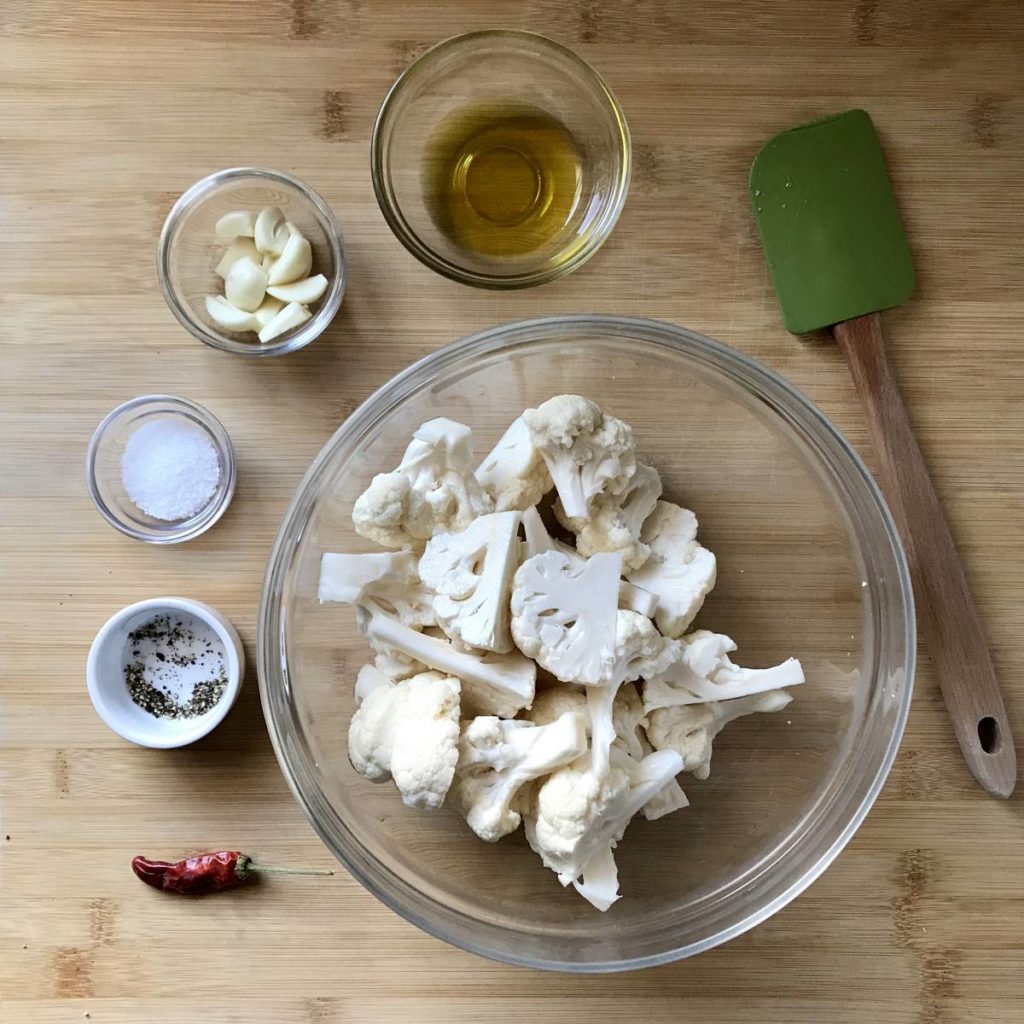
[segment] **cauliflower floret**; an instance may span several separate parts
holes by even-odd
[[[647,717],[635,684],[629,682],[620,687],[613,704],[612,714],[615,736],[613,749],[621,750],[635,761],[641,761],[655,750],[646,737]],[[538,724],[549,724],[564,713],[588,711],[585,693],[564,684],[538,692],[528,714],[530,720]],[[673,778],[642,807],[641,811],[647,820],[653,820],[688,806],[689,802],[677,780]],[[589,737],[590,725],[588,718],[587,731]]]
[[[659,600],[654,620],[663,634],[674,639],[680,637],[698,612],[716,580],[716,557],[696,541],[697,519],[691,511],[665,501],[658,501],[654,510],[646,520],[640,533],[641,542],[649,547],[649,557],[639,568],[629,570],[626,574],[630,582],[655,594]]]
[[[472,432],[467,426],[439,417],[424,424],[415,432],[397,470],[374,477],[368,489],[357,500],[353,509],[353,524],[359,534],[390,548],[410,547],[419,549],[427,539],[440,530],[457,531],[464,529],[476,518],[492,510],[492,501],[483,491],[472,472]]]
[[[641,761],[654,750],[647,736],[648,721],[642,701],[634,683],[628,683],[620,687],[614,702],[612,714],[615,733],[613,748],[621,750],[635,761]],[[641,812],[647,820],[655,820],[690,804],[677,780],[673,778],[643,806]]]
[[[582,566],[587,560],[571,547],[552,538],[548,532],[539,513],[536,508],[530,507],[521,514],[525,537],[523,544],[523,562],[536,555],[553,550],[564,554],[574,566]],[[619,604],[621,608],[637,612],[650,618],[654,616],[657,606],[657,599],[655,595],[624,580],[619,580]]]
[[[410,481],[398,471],[375,475],[366,491],[355,502],[352,514],[353,523],[357,533],[385,547],[398,548],[408,544],[414,546],[422,543],[421,538],[429,537],[432,532],[428,506],[421,502],[414,502]]]
[[[776,666],[765,669],[749,669],[734,665],[728,655],[736,649],[736,644],[727,636],[699,629],[674,645],[676,656],[670,666],[662,672],[646,676],[643,693],[645,707],[650,711],[659,708],[732,699],[803,683],[805,679],[800,661],[791,658]]]
[[[497,511],[516,510],[521,511],[536,505],[553,486],[550,474],[539,452],[532,442],[529,430],[520,416],[510,426],[494,448],[476,470],[475,475],[478,482],[493,500]]]
[[[612,668],[621,558],[618,554],[598,554],[581,565],[573,563],[567,555],[557,551],[548,551],[527,560],[515,574],[511,605],[513,638],[521,651],[563,682],[598,684],[605,680]]]
[[[440,533],[430,540],[420,561],[419,571],[424,581],[436,594],[432,607],[438,623],[451,638],[474,647],[504,653],[514,650],[509,627],[509,590],[518,559],[518,530],[520,513],[509,511],[482,516],[461,533]]]
[[[348,741],[350,761],[357,772],[378,782],[392,776],[406,806],[434,811],[442,805],[454,776],[458,755],[460,680],[431,671],[393,685],[376,686],[368,692],[351,720]]]
[[[617,737],[613,719],[616,696],[621,684],[663,672],[676,656],[672,641],[668,641],[658,633],[651,621],[635,612],[619,610],[616,616],[613,662],[601,685],[588,685],[586,689],[591,722],[593,773],[600,778],[608,771],[610,747]]]
[[[415,627],[427,627],[435,624],[432,595],[420,584],[415,555],[408,551],[360,554],[326,553],[322,556],[318,597],[320,602],[335,601],[351,604],[363,604],[370,598],[398,617],[404,624]]]
[[[656,629],[650,619],[633,611],[619,609],[616,613],[614,659],[612,669],[609,677],[613,685],[617,686],[623,682],[632,682],[640,678],[646,678],[664,672],[678,657],[675,643],[664,638]]]
[[[566,713],[580,713],[587,716],[587,705],[585,693],[568,685],[560,684],[537,692],[528,714],[529,720],[538,725],[550,724]],[[589,717],[585,721],[589,733]]]
[[[601,496],[595,499],[589,519],[577,519],[568,516],[560,502],[555,503],[555,513],[561,523],[577,535],[577,551],[587,557],[599,552],[620,551],[623,555],[624,565],[627,570],[637,569],[645,563],[651,550],[641,539],[643,524],[655,508],[662,491],[661,479],[653,467],[640,464],[621,496]]]
[[[713,740],[729,722],[746,715],[758,712],[775,712],[787,706],[793,699],[785,690],[774,690],[725,701],[660,708],[650,713],[647,735],[656,750],[673,750],[683,758],[684,770],[692,772],[697,779],[705,779],[709,776]]]
[[[374,691],[388,688],[396,684],[396,679],[381,670],[376,666],[368,664],[363,666],[358,672],[354,690],[354,695],[357,707]]]
[[[581,851],[582,841],[588,830],[598,822],[607,818],[612,810],[621,804],[629,789],[629,778],[619,767],[601,779],[595,777],[585,759],[580,759],[553,773],[535,792],[536,818],[526,822],[527,837],[531,846],[540,856],[546,867],[558,873],[563,884],[567,884],[582,875],[582,866],[592,851]]]
[[[620,751],[614,751],[610,772],[599,780],[581,758],[553,773],[538,789],[535,798],[536,818],[526,818],[526,837],[546,866],[557,873],[563,885],[573,884],[587,898],[597,890],[601,897],[594,905],[605,911],[618,895],[607,891],[611,873],[608,858],[634,815],[682,769],[682,759],[675,751],[654,752],[638,764]]]
[[[617,495],[624,491],[635,471],[635,444],[631,428],[619,419],[604,415],[596,404],[577,395],[560,395],[548,400],[537,408],[525,410],[522,417],[528,429],[532,443],[539,450],[550,473],[566,515],[583,520],[589,516],[591,503],[599,494]]]
[[[620,687],[613,703],[612,715],[615,737],[612,747],[625,753],[638,763],[655,750],[646,737],[647,717],[635,683],[627,683]],[[588,713],[587,699],[584,692],[567,685],[559,685],[538,692],[528,715],[529,720],[542,725],[555,721],[565,713]],[[642,807],[641,812],[647,820],[654,820],[687,806],[689,802],[677,780],[673,778]],[[587,717],[587,735],[590,736],[590,721]]]
[[[476,718],[465,727],[460,742],[454,794],[473,831],[485,841],[494,842],[518,828],[522,815],[513,805],[517,793],[524,784],[549,773],[583,754],[587,746],[584,715],[569,712],[550,724],[539,726],[526,721],[504,721],[492,716]]]
[[[534,697],[536,674],[535,664],[517,652],[505,654],[476,653],[460,650],[446,640],[426,635],[404,625],[381,609],[371,604],[357,608],[357,620],[360,628],[374,650],[393,658],[398,654],[461,680],[463,702],[483,712],[511,718],[521,709],[529,707]]]

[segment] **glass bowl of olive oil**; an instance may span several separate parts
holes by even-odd
[[[548,282],[576,269],[597,251],[616,223],[628,190],[631,164],[629,131],[620,106],[600,76],[573,52],[542,36],[521,31],[495,30],[461,35],[440,43],[417,59],[396,81],[380,108],[373,132],[372,165],[374,188],[384,216],[403,245],[425,265],[451,279],[486,288],[520,288]]]

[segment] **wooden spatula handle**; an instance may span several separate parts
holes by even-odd
[[[887,359],[880,317],[876,312],[834,326],[834,334],[846,358],[857,389],[864,404],[873,440],[881,459],[882,483],[906,550],[915,591],[918,618],[965,761],[982,786],[992,794],[1007,798],[1015,788],[1016,762],[1013,739],[984,633],[944,511],[911,428],[908,414]]]

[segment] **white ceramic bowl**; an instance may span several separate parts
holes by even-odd
[[[208,734],[224,719],[238,697],[244,672],[244,652],[240,638],[231,623],[215,609],[202,603],[178,597],[161,597],[127,606],[110,618],[97,634],[90,649],[87,665],[87,681],[90,697],[98,714],[113,731],[133,743],[150,748],[165,749],[188,745]],[[186,614],[206,624],[220,640],[224,648],[227,685],[219,701],[203,715],[188,719],[158,718],[142,709],[132,700],[124,681],[124,655],[130,633],[159,614]]]

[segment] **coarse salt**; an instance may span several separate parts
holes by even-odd
[[[218,484],[221,470],[217,451],[209,439],[198,429],[171,419],[155,419],[142,424],[128,439],[121,461],[122,482],[129,498],[142,512],[156,519],[174,521],[188,518],[196,514],[207,504]]]

